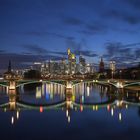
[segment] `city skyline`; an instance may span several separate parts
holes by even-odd
[[[140,70],[140,0],[0,0],[0,119],[1,139],[19,140],[40,139],[54,140],[59,139],[70,140],[74,139],[79,140],[97,139],[98,140],[136,140],[140,138]]]
[[[109,0],[105,1],[101,0],[100,1],[94,0],[93,1],[89,0],[85,2],[84,0],[73,1],[68,1],[60,0],[59,2],[55,0],[46,0],[37,1],[39,0],[30,1],[24,0],[26,1],[13,0],[12,2],[8,0],[2,1],[0,3],[0,16],[2,23],[0,27],[1,32],[0,35],[0,58],[1,68],[6,68],[9,60],[10,60],[17,65],[21,65],[25,66],[32,63],[36,61],[43,61],[52,59],[55,60],[60,60],[67,55],[67,48],[70,48],[78,57],[81,53],[85,57],[88,62],[91,63],[99,64],[101,56],[108,65],[110,60],[115,60],[118,65],[123,66],[131,66],[137,64],[140,60],[140,42],[139,38],[140,34],[140,18],[139,1],[135,0],[134,1],[126,0],[119,1]]]

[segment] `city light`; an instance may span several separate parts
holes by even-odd
[[[19,112],[18,110],[16,114],[17,118],[18,120],[19,118]]]
[[[81,104],[80,106],[80,110],[82,113],[83,109],[83,106]]]
[[[22,139],[33,140],[44,139],[57,140],[86,140],[90,139],[97,140],[110,140],[114,139],[123,140],[136,140],[140,139],[140,0],[0,0],[0,93],[0,132],[2,140],[18,140]]]
[[[43,107],[41,105],[40,107],[40,113],[44,112],[43,111]]]
[[[14,124],[14,117],[12,115],[11,120],[11,124]]]
[[[114,114],[114,110],[115,109],[111,108],[111,113],[112,117]]]
[[[122,119],[122,115],[123,114],[119,113],[119,121],[123,120]]]
[[[90,89],[91,88],[87,87],[87,96],[91,95],[90,94]]]
[[[70,123],[70,116],[68,116],[68,123]]]
[[[69,113],[68,114],[68,110],[66,110],[66,117],[68,117]]]

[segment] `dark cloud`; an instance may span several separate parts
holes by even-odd
[[[134,7],[134,8],[138,8],[136,9],[140,10],[140,1],[138,0],[123,0],[124,2]]]
[[[63,19],[63,23],[66,25],[70,25],[79,26],[85,23],[81,20],[77,18],[73,17],[68,17]]]
[[[52,54],[44,55],[38,55],[23,53],[25,54],[21,53],[23,54],[11,53],[1,53],[0,58],[0,69],[7,69],[9,59],[10,61],[11,59],[12,63],[13,69],[22,68],[24,68],[30,66],[32,64],[34,63],[32,62],[42,62],[48,60],[62,60],[62,57],[60,56],[50,55]]]
[[[89,50],[84,50],[86,51],[83,50],[79,50],[81,51],[77,50],[73,52],[77,55],[81,55],[80,54],[87,57],[97,57],[99,55],[94,52]]]
[[[84,25],[84,28],[82,30],[78,31],[81,35],[82,32],[82,34],[87,35],[95,35],[103,33],[106,33],[108,29],[108,26],[104,24],[101,23],[101,21],[95,21]]]
[[[106,53],[102,56],[108,61],[112,60],[116,61],[117,64],[120,65],[128,64],[129,66],[140,61],[140,51],[139,47],[138,49],[132,48],[135,46],[140,46],[140,43],[129,44],[123,45],[123,44],[119,42],[113,43],[112,42],[110,43],[105,44],[106,49]]]
[[[140,48],[138,48],[135,50],[135,54],[136,58],[140,59]]]
[[[106,27],[103,25],[99,23],[95,23],[91,24],[87,24],[86,27],[88,30],[96,33],[99,32],[103,32],[101,31],[105,30]]]
[[[121,27],[115,27],[109,28],[114,32],[118,32],[122,34],[123,33],[127,34],[130,35],[128,34],[133,35],[131,34],[135,35],[139,33],[139,31],[137,29],[133,28],[127,28],[123,26],[119,26]]]
[[[125,47],[133,47],[131,46],[136,47],[140,47],[140,42],[131,44],[122,45]]]
[[[78,55],[82,54],[83,56],[90,57],[95,57],[99,55],[97,54],[93,51],[88,50],[88,46],[86,41],[87,40],[83,39],[79,42],[74,41],[76,40],[72,40],[66,41],[67,48],[69,48],[77,55]]]
[[[80,54],[86,57],[96,57],[99,55],[95,53],[95,52],[87,50],[83,51],[85,50],[76,50],[72,52],[77,56],[81,55]],[[67,52],[51,52],[49,53],[56,54],[67,57]]]
[[[70,18],[65,18],[62,20],[65,25],[69,25],[72,26],[70,25],[78,26],[79,29],[80,27],[80,30],[76,31],[81,34],[81,33],[87,35],[92,35],[106,31],[107,27],[107,25],[103,24],[102,23],[100,20],[94,20],[94,22],[92,21],[93,22],[85,21],[81,20],[77,18],[72,17]],[[81,29],[82,28],[82,31]]]
[[[136,24],[140,23],[140,17],[135,17],[137,16],[133,17],[135,16],[128,16],[124,18],[124,20],[131,24]]]
[[[59,55],[64,56],[68,55],[67,54],[66,50],[65,52],[55,51],[49,51],[49,53]]]
[[[75,38],[71,36],[61,35],[63,34],[49,32],[43,31],[28,31],[30,32],[25,32],[22,34],[32,36],[40,37],[49,36],[47,35],[51,36],[64,39],[68,39],[69,41],[69,39],[72,40]]]
[[[43,47],[38,46],[40,45],[30,44],[25,44],[21,46],[26,49],[26,50],[30,52],[23,52],[23,54],[32,55],[33,54],[37,54],[49,56],[50,54],[53,55],[51,54],[62,56],[68,55],[67,54],[66,50],[65,52],[56,51],[52,51],[48,50]]]
[[[47,52],[48,51],[44,48],[39,46],[40,45],[32,44],[26,44],[22,45],[22,47],[30,52],[37,54],[46,54]]]
[[[4,53],[5,51],[4,50],[0,50],[0,53]]]
[[[66,40],[66,44],[67,48],[69,48],[73,50],[79,50],[80,51],[82,49],[83,45],[83,41],[77,43],[75,40]]]
[[[121,21],[119,20],[124,21],[130,24],[134,25],[135,24],[139,24],[140,22],[140,16],[139,15],[126,12],[123,11],[119,9],[118,10],[112,9],[113,10],[109,10],[108,12],[103,13],[103,16],[106,18],[110,18],[108,19],[112,18]]]
[[[77,56],[81,55],[80,54],[87,57],[96,57],[99,55],[95,53],[95,52],[87,50],[74,50],[73,53]],[[62,56],[67,57],[67,52],[60,52],[50,51],[51,54],[57,54]]]
[[[126,58],[133,57],[134,58],[133,54],[133,50],[132,47],[137,44],[133,44],[123,45],[122,43],[118,42],[115,43],[108,43],[104,46],[106,46],[107,56],[111,58],[112,56],[112,58],[116,56],[125,56]]]
[[[21,68],[27,66],[27,63],[30,63],[38,60],[42,60],[40,58],[40,56],[32,55],[19,54],[13,53],[4,53],[0,55],[0,67],[1,65],[0,69],[6,69],[8,64],[8,61],[11,60],[12,62],[13,69],[14,68]]]

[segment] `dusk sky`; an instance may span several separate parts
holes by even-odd
[[[43,61],[51,59],[56,60],[60,60],[63,56],[66,57],[67,48],[71,48],[72,51],[78,56],[80,53],[86,58],[87,62],[99,64],[101,55],[107,65],[109,60],[115,60],[118,65],[131,65],[136,63],[134,62],[140,62],[140,0],[0,0],[0,62],[1,68],[7,67],[8,61],[10,58],[15,65],[23,65],[31,62],[38,61]]]

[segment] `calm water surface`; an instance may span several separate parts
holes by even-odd
[[[22,86],[15,91],[8,91],[6,88],[0,87],[0,134],[2,139],[24,140],[39,139],[47,139],[51,140],[55,139],[77,139],[81,140],[94,139],[105,139],[116,140],[121,139],[132,140],[136,140],[140,138],[140,93],[136,91],[135,92],[129,91],[115,90],[111,90],[107,88],[92,84],[82,83],[73,87],[72,91],[67,91],[63,85],[51,83],[52,84],[33,84]]]

